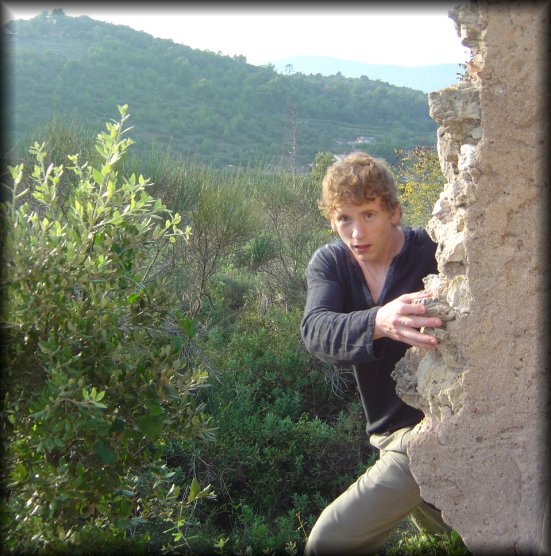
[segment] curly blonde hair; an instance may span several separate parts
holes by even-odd
[[[322,183],[322,192],[318,205],[323,214],[330,220],[337,206],[349,204],[357,205],[373,201],[378,198],[389,211],[393,211],[400,203],[397,189],[393,175],[386,161],[380,158],[375,158],[363,152],[354,152],[334,163],[328,168]]]

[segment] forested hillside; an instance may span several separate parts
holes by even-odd
[[[201,51],[122,26],[99,22],[86,16],[68,17],[60,9],[44,12],[30,20],[11,21],[3,26],[2,39],[10,78],[8,102],[4,104],[3,121],[10,124],[9,141],[22,141],[24,149],[31,132],[54,117],[73,118],[95,129],[105,121],[116,116],[117,104],[128,104],[132,113],[136,150],[145,152],[153,145],[186,156],[196,157],[215,167],[271,161],[295,170],[312,162],[317,152],[328,151],[339,154],[359,147],[392,160],[395,148],[408,149],[421,145],[434,146],[436,141],[436,123],[429,118],[427,96],[420,91],[394,86],[367,78],[346,78],[339,74],[331,76],[277,73],[273,66],[259,67],[248,64],[243,56],[230,57],[207,51]]]

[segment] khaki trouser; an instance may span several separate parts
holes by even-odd
[[[306,544],[305,556],[370,554],[382,548],[385,542],[404,518],[411,514],[414,522],[418,528],[434,534],[450,531],[449,527],[443,522],[439,511],[424,502],[421,497],[419,488],[409,469],[409,459],[406,452],[411,428],[403,428],[387,436],[371,435],[370,443],[381,451],[379,459],[352,485],[323,511],[313,528]]]

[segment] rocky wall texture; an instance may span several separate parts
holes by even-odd
[[[471,49],[471,59],[460,83],[429,95],[430,115],[438,122],[438,149],[442,170],[448,182],[439,198],[427,229],[437,244],[438,274],[425,279],[425,289],[432,294],[430,310],[445,320],[439,348],[432,353],[410,348],[394,372],[398,393],[405,400],[426,413],[409,446],[411,466],[425,499],[442,509],[444,519],[458,531],[472,553],[549,554],[546,533],[549,495],[548,480],[548,349],[547,275],[548,145],[547,66],[551,55],[548,48],[549,2],[492,3],[482,2],[457,5],[450,13],[463,44]]]

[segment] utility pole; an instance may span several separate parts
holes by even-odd
[[[297,167],[297,106],[294,102],[288,109],[287,114],[289,119],[290,127],[290,141],[288,154],[289,156],[290,169],[294,177],[296,175]]]

